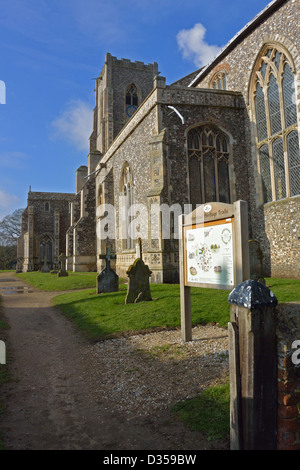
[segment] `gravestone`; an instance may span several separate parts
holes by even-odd
[[[105,259],[106,263],[105,267],[97,277],[97,294],[104,293],[115,292],[119,290],[119,278],[115,271],[110,267],[110,259],[116,259],[116,255],[111,254],[110,249],[108,248],[105,255],[99,255],[99,259]]]
[[[68,276],[68,273],[66,269],[66,259],[67,259],[65,254],[63,253],[62,252],[58,258],[60,263],[60,269],[58,273],[57,274],[58,277],[64,277]]]
[[[151,301],[152,299],[150,290],[150,286],[149,279],[152,273],[148,266],[143,261],[141,258],[137,258],[127,271],[127,274],[129,278],[127,294],[125,300],[125,304],[131,303],[135,303],[143,301]]]
[[[262,263],[263,259],[263,254],[261,250],[259,242],[256,240],[253,239],[249,240],[249,254],[250,274],[250,278],[255,281],[257,281],[265,285],[265,280],[264,280]]]
[[[44,259],[44,263],[42,267],[41,268],[41,272],[45,273],[49,273],[50,272],[50,268],[49,268],[47,260],[47,256],[45,256]]]

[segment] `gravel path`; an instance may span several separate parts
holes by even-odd
[[[165,331],[119,338],[91,344],[81,334],[52,304],[53,293],[40,292],[25,286],[22,280],[0,273],[0,292],[2,296],[3,314],[10,327],[6,334],[9,367],[13,380],[1,387],[2,400],[6,409],[0,420],[0,428],[6,449],[45,449],[160,450],[179,450],[228,449],[228,442],[210,443],[199,433],[188,430],[170,413],[170,406],[180,400],[195,396],[207,386],[217,383],[228,373],[228,345],[227,330],[214,326],[193,328],[193,342],[182,343],[179,330]]]

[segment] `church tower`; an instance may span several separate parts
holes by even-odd
[[[154,78],[158,73],[158,65],[156,62],[146,65],[142,62],[137,61],[133,62],[127,59],[118,59],[107,52],[105,59],[105,63],[99,76],[96,80],[94,117],[93,132],[90,139],[90,152],[97,150],[104,154],[112,143],[115,138],[139,106],[153,89],[153,82]]]

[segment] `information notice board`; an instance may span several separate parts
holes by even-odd
[[[234,217],[199,224],[184,226],[183,229],[185,276],[184,282],[186,286],[214,287],[217,288],[232,289],[235,283],[234,246]]]

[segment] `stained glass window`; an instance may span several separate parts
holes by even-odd
[[[255,117],[258,153],[259,159],[259,169],[262,183],[264,203],[300,194],[299,172],[300,168],[299,146],[295,92],[295,76],[293,72],[293,65],[288,53],[280,47],[267,46],[263,49],[262,53],[255,66],[253,77],[253,108]]]

